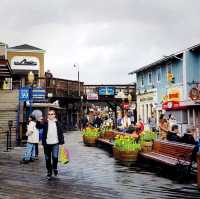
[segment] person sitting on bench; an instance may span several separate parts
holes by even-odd
[[[191,144],[195,145],[196,143],[194,138],[190,130],[188,128],[187,133],[184,134],[183,137],[180,138],[180,142],[184,143]]]
[[[167,140],[172,141],[180,141],[180,138],[178,125],[173,125],[172,127],[172,131],[168,131],[167,136]]]

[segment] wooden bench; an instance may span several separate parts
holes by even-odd
[[[193,158],[192,159],[193,150],[195,146],[187,144],[169,141],[164,141],[156,140],[153,145],[153,149],[151,152],[145,153],[140,153],[140,157],[141,156],[146,159],[150,159],[161,163],[169,166],[176,167],[176,171],[181,175],[178,177],[184,177],[189,176],[190,172],[192,168]]]

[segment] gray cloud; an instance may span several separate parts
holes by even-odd
[[[199,12],[200,1],[191,0],[169,0],[167,1],[155,0],[58,0],[2,0],[0,8],[1,27],[0,40],[7,43],[11,46],[20,44],[27,43],[37,46],[46,50],[45,64],[47,68],[51,69],[55,76],[68,79],[77,79],[77,72],[73,66],[75,62],[79,63],[81,80],[87,83],[128,83],[132,81],[132,77],[126,75],[131,71],[144,65],[150,63],[164,55],[169,54],[200,42],[200,26],[198,26]]]

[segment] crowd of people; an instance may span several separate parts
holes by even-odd
[[[22,158],[21,163],[26,164],[30,162],[34,161],[38,159],[38,143],[42,142],[46,162],[47,176],[50,180],[53,172],[56,177],[58,175],[58,171],[57,164],[58,166],[59,145],[63,145],[64,143],[63,129],[60,122],[56,119],[56,112],[53,110],[49,110],[48,115],[45,121],[42,116],[37,119],[34,115],[30,115],[26,133],[27,139],[27,145]],[[195,140],[192,134],[189,130],[182,137],[181,135],[175,118],[172,114],[167,116],[161,113],[159,120],[159,125],[157,126],[156,116],[152,113],[151,117],[148,120],[148,126],[151,131],[157,133],[159,139],[180,142],[189,144],[193,144],[197,146],[197,140]],[[105,114],[99,111],[95,111],[91,110],[88,114],[84,114],[81,120],[81,130],[82,130],[88,127],[100,128],[105,127],[113,128],[114,124],[114,117],[110,114]],[[144,122],[140,119],[137,123],[126,110],[121,113],[117,117],[116,126],[119,131],[136,135],[139,137],[144,130]]]

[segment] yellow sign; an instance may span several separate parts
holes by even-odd
[[[167,79],[168,81],[172,81],[172,80],[174,77],[173,73],[169,72],[167,74]]]
[[[168,98],[168,101],[173,101],[176,102],[174,101],[178,102],[181,101],[181,92],[180,88],[172,88],[168,90],[168,96],[167,94]]]

